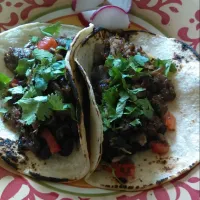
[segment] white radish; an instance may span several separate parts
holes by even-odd
[[[77,12],[79,12],[89,10],[96,8],[96,7],[104,2],[104,0],[72,0],[72,9]]]
[[[79,19],[84,26],[89,26],[89,24],[91,21],[91,19],[90,19],[93,14],[96,10],[92,10],[90,11],[86,11],[78,14]]]
[[[96,26],[97,26],[109,29],[125,29],[129,27],[130,23],[130,21],[127,13],[122,9],[118,7],[110,5],[106,6],[104,6],[100,8],[94,12],[91,18],[91,22]]]
[[[109,4],[110,3],[112,5],[122,8],[125,12],[129,12],[131,8],[132,4],[132,0],[107,0]]]

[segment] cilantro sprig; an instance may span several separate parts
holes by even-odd
[[[175,63],[172,62],[172,60],[164,60],[156,59],[154,63],[154,67],[155,66],[158,68],[162,68],[160,67],[164,68],[164,74],[167,78],[171,73],[175,73],[177,70]]]
[[[44,35],[48,36],[52,37],[50,36],[57,35],[58,34],[61,28],[61,24],[62,23],[58,22],[57,23],[50,25],[44,28],[41,28],[41,31]]]
[[[0,73],[0,90],[1,90],[7,87],[10,82],[11,82],[11,78],[6,75],[2,73]]]
[[[108,129],[120,129],[115,125],[121,123],[119,122],[124,120],[120,119],[125,116],[131,120],[130,125],[135,127],[136,126],[142,126],[140,119],[142,115],[150,120],[153,116],[154,110],[150,102],[147,98],[138,98],[137,94],[146,90],[145,88],[138,88],[132,89],[133,85],[131,83],[131,79],[137,78],[141,76],[151,76],[147,69],[145,68],[151,60],[151,59],[138,53],[136,56],[132,56],[127,59],[119,55],[115,57],[111,55],[108,56],[105,62],[105,66],[108,68],[108,72],[110,77],[109,87],[103,92],[102,99],[102,103],[100,106],[100,110],[103,118],[104,132]],[[164,74],[166,76],[168,76],[170,72],[176,72],[176,65],[169,60],[161,60],[157,59],[154,63],[155,69],[161,67],[165,67]]]
[[[47,94],[45,90],[46,90],[50,81],[55,80],[62,76],[65,76],[65,67],[66,65],[65,60],[56,61],[56,56],[48,51],[41,49],[36,48],[32,51],[32,55],[31,59],[24,58],[19,60],[14,72],[16,77],[23,78],[24,81],[26,81],[26,86],[17,85],[19,86],[9,88],[9,84],[12,79],[5,75],[0,72],[0,89],[3,94],[3,101],[4,107],[0,108],[0,113],[6,113],[10,109],[7,104],[16,95],[21,98],[14,104],[22,108],[22,113],[21,122],[27,125],[31,125],[33,123],[37,120],[44,121],[52,116],[54,112],[61,111],[66,111],[70,115],[72,119],[76,120],[76,112],[73,104],[69,103],[64,103],[64,99],[61,93],[53,93]],[[57,35],[61,28],[61,23],[56,23],[41,29],[41,31],[44,35],[52,37]],[[66,47],[59,47],[56,49],[68,50],[73,39],[66,38]],[[32,36],[30,40],[31,44],[36,44],[42,39],[36,36]],[[2,92],[4,89],[5,93]]]
[[[73,119],[75,115],[75,113],[74,108],[72,104],[64,104],[62,99],[63,99],[61,95],[57,94],[51,94],[47,96],[39,96],[28,98],[26,97],[28,96],[26,93],[26,96],[21,99],[15,103],[18,105],[22,108],[22,116],[21,121],[27,125],[31,125],[33,123],[37,120],[44,121],[49,118],[53,115],[53,111],[64,111],[69,110],[71,113]],[[29,96],[33,96],[35,94],[34,91],[32,91],[34,94],[31,95],[29,90],[29,95]]]

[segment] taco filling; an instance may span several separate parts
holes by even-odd
[[[134,161],[132,161],[130,156],[138,152],[151,148],[154,153],[163,154],[169,152],[169,145],[164,137],[167,130],[175,130],[176,121],[173,115],[168,109],[167,102],[172,101],[176,98],[175,88],[169,78],[171,74],[176,72],[176,65],[170,60],[165,60],[155,59],[145,53],[142,48],[136,48],[134,44],[124,38],[114,35],[104,40],[103,44],[95,44],[93,65],[91,76],[91,80],[94,91],[95,97],[101,113],[103,122],[104,134],[103,151],[102,160],[109,164],[103,165],[110,172],[114,169],[116,178],[126,183],[128,176],[134,177]],[[123,171],[128,173],[122,173]]]
[[[44,35],[44,38],[33,36],[23,48],[10,47],[4,56],[5,66],[14,73],[14,78],[12,79],[3,74],[0,74],[0,84],[4,106],[1,110],[4,122],[16,130],[20,136],[18,143],[18,151],[31,151],[39,158],[44,160],[49,158],[54,154],[58,153],[62,156],[69,156],[72,152],[75,145],[79,140],[78,130],[76,118],[76,101],[73,94],[73,89],[68,76],[64,59],[71,42],[72,38],[63,37],[55,38],[52,37],[53,33],[59,32],[60,24],[55,24],[41,30]]]

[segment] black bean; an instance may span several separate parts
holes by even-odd
[[[77,122],[72,120],[71,123],[71,129],[73,136],[78,137],[79,137],[78,133],[78,129]]]
[[[118,178],[119,180],[122,184],[125,184],[129,181],[125,178],[121,177]]]
[[[158,133],[164,134],[167,130],[167,127],[163,124],[162,123],[158,130]]]
[[[148,125],[147,130],[147,132],[146,132],[148,136],[153,137],[157,135],[157,132],[153,125]]]
[[[162,96],[165,101],[170,101],[174,100],[176,96],[175,92],[172,88],[168,89],[167,88],[163,88],[161,91],[161,94]]]
[[[72,134],[72,130],[71,132],[69,125],[64,125],[60,127],[56,130],[56,135],[55,133],[56,138],[58,141],[62,141],[64,138],[68,138],[74,136]]]
[[[73,138],[69,138],[63,142],[60,146],[61,146],[61,150],[60,153],[59,151],[60,155],[64,156],[68,156],[72,153],[74,146],[74,139]]]
[[[44,160],[48,159],[48,157],[49,159],[51,155],[52,155],[48,146],[49,145],[44,145],[46,146],[43,146],[41,150],[40,150],[38,154],[39,158],[43,159]]]

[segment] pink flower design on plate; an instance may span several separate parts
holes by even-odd
[[[24,0],[28,5],[29,6],[25,8],[21,13],[21,18],[24,20],[28,18],[30,12],[34,9],[44,7],[50,7],[58,0],[43,0],[43,1],[42,5],[40,2],[40,4],[35,1],[37,0]]]
[[[15,195],[19,192],[21,187],[24,186],[28,186],[29,190],[30,188],[28,195],[22,200],[26,200],[35,199],[35,196],[39,197],[41,199],[56,200],[58,197],[60,195],[54,192],[46,193],[42,193],[38,191],[34,188],[31,185],[26,179],[20,176],[17,176],[8,172],[2,168],[0,168],[0,179],[5,177],[8,176],[12,176],[14,179],[6,186],[4,190],[0,196],[0,199],[4,200],[12,198]],[[67,199],[70,200],[72,199]]]
[[[180,38],[182,40],[189,43],[193,48],[197,50],[198,43],[199,45],[200,43],[200,37],[195,38],[191,38],[189,35],[189,28],[187,27],[183,27],[178,30],[178,35]],[[197,22],[196,29],[196,31],[199,31],[200,27],[200,10],[197,10],[195,14],[195,19],[191,18],[189,21],[191,22],[189,23],[194,23],[196,19]]]
[[[0,32],[3,30],[8,30],[7,26],[14,26],[18,23],[19,19],[17,14],[13,12],[10,14],[10,21],[8,22],[0,22]],[[0,6],[0,13],[1,11],[1,4]]]
[[[163,12],[163,7],[164,7],[171,4],[177,4],[182,5],[182,1],[180,0],[165,0],[167,1],[158,0],[156,4],[153,6],[149,6],[149,2],[150,4],[151,0],[133,0],[133,1],[137,6],[138,8],[143,9],[149,10],[154,12],[160,15],[161,17],[161,22],[163,25],[167,25],[170,21],[170,15],[164,11]],[[170,6],[169,9],[174,13],[178,13],[179,11],[176,7],[172,6]]]

